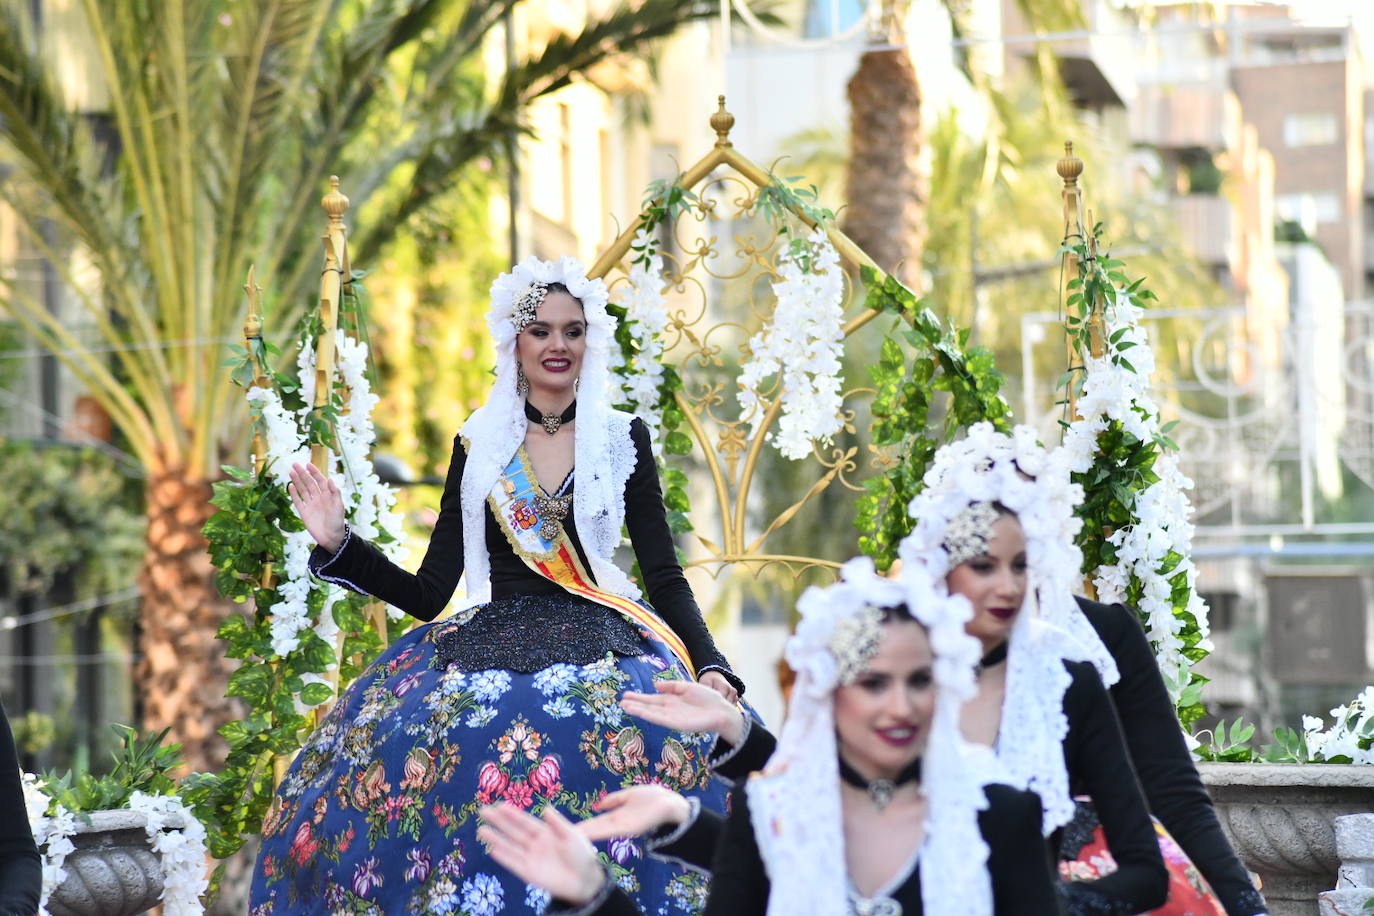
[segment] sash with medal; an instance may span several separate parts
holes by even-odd
[[[548,510],[558,500],[571,501],[571,497],[548,497],[536,482],[522,444],[505,468],[488,496],[488,502],[497,521],[514,551],[532,570],[574,594],[615,610],[632,623],[641,626],[669,648],[693,678],[696,674],[688,652],[679,636],[655,613],[635,600],[600,589],[585,569],[559,518]]]

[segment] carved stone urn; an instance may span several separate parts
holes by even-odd
[[[1334,819],[1340,816],[1374,811],[1374,766],[1327,764],[1253,764],[1201,763],[1198,768],[1214,802],[1222,826],[1247,868],[1260,876],[1263,893],[1274,916],[1318,916],[1318,893],[1335,888],[1340,862],[1337,852]]]
[[[143,814],[124,809],[94,812],[76,818],[76,833],[71,839],[76,849],[65,858],[66,879],[52,893],[47,907],[52,916],[130,916],[146,911],[158,903],[164,888],[164,875],[160,859],[151,849],[145,830],[146,819]]]

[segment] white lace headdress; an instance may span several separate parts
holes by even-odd
[[[1006,690],[997,744],[998,754],[1013,785],[1038,792],[1043,804],[1045,833],[1067,822],[1074,812],[1061,745],[1069,727],[1061,703],[1072,678],[1062,663],[1065,659],[1091,661],[1108,686],[1120,679],[1115,662],[1072,597],[1081,580],[1082,556],[1074,540],[1082,524],[1073,511],[1082,498],[1082,488],[1070,481],[1066,468],[1037,442],[1033,428],[1018,425],[1009,436],[985,422],[972,425],[965,439],[941,447],[924,479],[925,488],[908,507],[916,526],[898,547],[904,568],[917,565],[928,572],[942,593],[946,591],[945,576],[963,555],[971,534],[960,529],[970,517],[970,508],[998,502],[1016,514],[1024,531],[1028,568],[1027,594],[1010,634]]]
[[[488,324],[496,351],[495,380],[485,403],[470,416],[460,432],[470,445],[461,486],[467,596],[464,609],[490,601],[490,558],[486,549],[484,507],[487,495],[525,437],[524,397],[517,392],[516,305],[533,284],[563,283],[581,303],[588,330],[576,397],[574,519],[595,580],[601,588],[626,597],[639,598],[640,592],[611,559],[620,541],[624,512],[624,487],[637,460],[628,427],[633,416],[609,407],[608,399],[610,351],[615,347],[615,320],[605,311],[609,293],[602,279],[589,279],[581,262],[566,256],[553,263],[530,256],[492,283]]]
[[[926,832],[919,858],[924,911],[931,916],[992,916],[991,882],[986,867],[988,849],[978,826],[977,813],[988,805],[982,787],[1000,776],[991,752],[964,742],[959,731],[960,708],[975,689],[973,668],[979,657],[979,644],[963,630],[973,610],[965,598],[938,594],[928,576],[918,569],[889,580],[877,575],[867,557],[845,563],[838,582],[826,588],[808,588],[797,604],[802,617],[786,648],[786,657],[797,676],[777,749],[766,772],[745,785],[756,837],[771,883],[768,916],[794,916],[799,913],[850,913],[833,704],[834,689],[860,671],[877,646],[864,619],[875,609],[905,604],[928,630],[934,655],[934,678],[938,694],[920,779],[928,802]]]

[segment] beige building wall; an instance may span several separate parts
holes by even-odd
[[[1364,98],[1362,68],[1352,43],[1347,57],[1343,60],[1248,61],[1244,56],[1232,70],[1232,82],[1248,118],[1257,128],[1260,142],[1274,157],[1276,202],[1279,218],[1297,218],[1337,265],[1347,299],[1361,298],[1364,288]]]

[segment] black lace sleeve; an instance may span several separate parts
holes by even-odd
[[[1110,693],[1150,809],[1202,873],[1225,907],[1228,916],[1251,916],[1267,912],[1267,906],[1223,832],[1213,806],[1197,772],[1149,643],[1134,611],[1123,605],[1107,605],[1079,598],[1079,605],[1116,661],[1121,677]]]
[[[422,620],[433,620],[441,613],[452,596],[463,570],[463,523],[460,501],[461,482],[466,455],[459,438],[455,437],[453,452],[441,500],[439,515],[418,573],[409,573],[393,562],[374,545],[357,536],[350,530],[340,548],[332,555],[318,547],[312,552],[309,562],[310,571],[320,579],[344,586],[356,592],[371,595]]]
[[[696,669],[718,669],[742,695],[745,685],[730,669],[729,663],[715,645],[678,561],[675,547],[667,520],[660,482],[647,428],[637,417],[630,425],[638,460],[625,490],[626,523],[639,566],[645,592],[652,607],[684,642]]]
[[[1058,882],[1047,843],[1041,835],[1042,811],[1039,795],[1000,784],[989,784],[984,789],[989,806],[978,815],[981,834],[989,846],[987,865],[992,884],[994,911],[998,916],[1052,916],[1065,913],[1064,904],[1057,890]]]
[[[19,764],[15,743],[2,705],[0,705],[0,812],[4,812],[0,824],[0,915],[37,913],[42,882],[41,861],[29,825],[19,773]]]
[[[1069,722],[1069,732],[1064,742],[1065,757],[1072,788],[1091,796],[1104,829],[1107,844],[1118,866],[1115,872],[1085,884],[1097,894],[1122,907],[1121,913],[1142,913],[1160,906],[1166,901],[1168,878],[1152,823],[1113,706],[1095,668],[1087,662],[1065,662],[1074,678],[1064,697],[1064,709]]]

